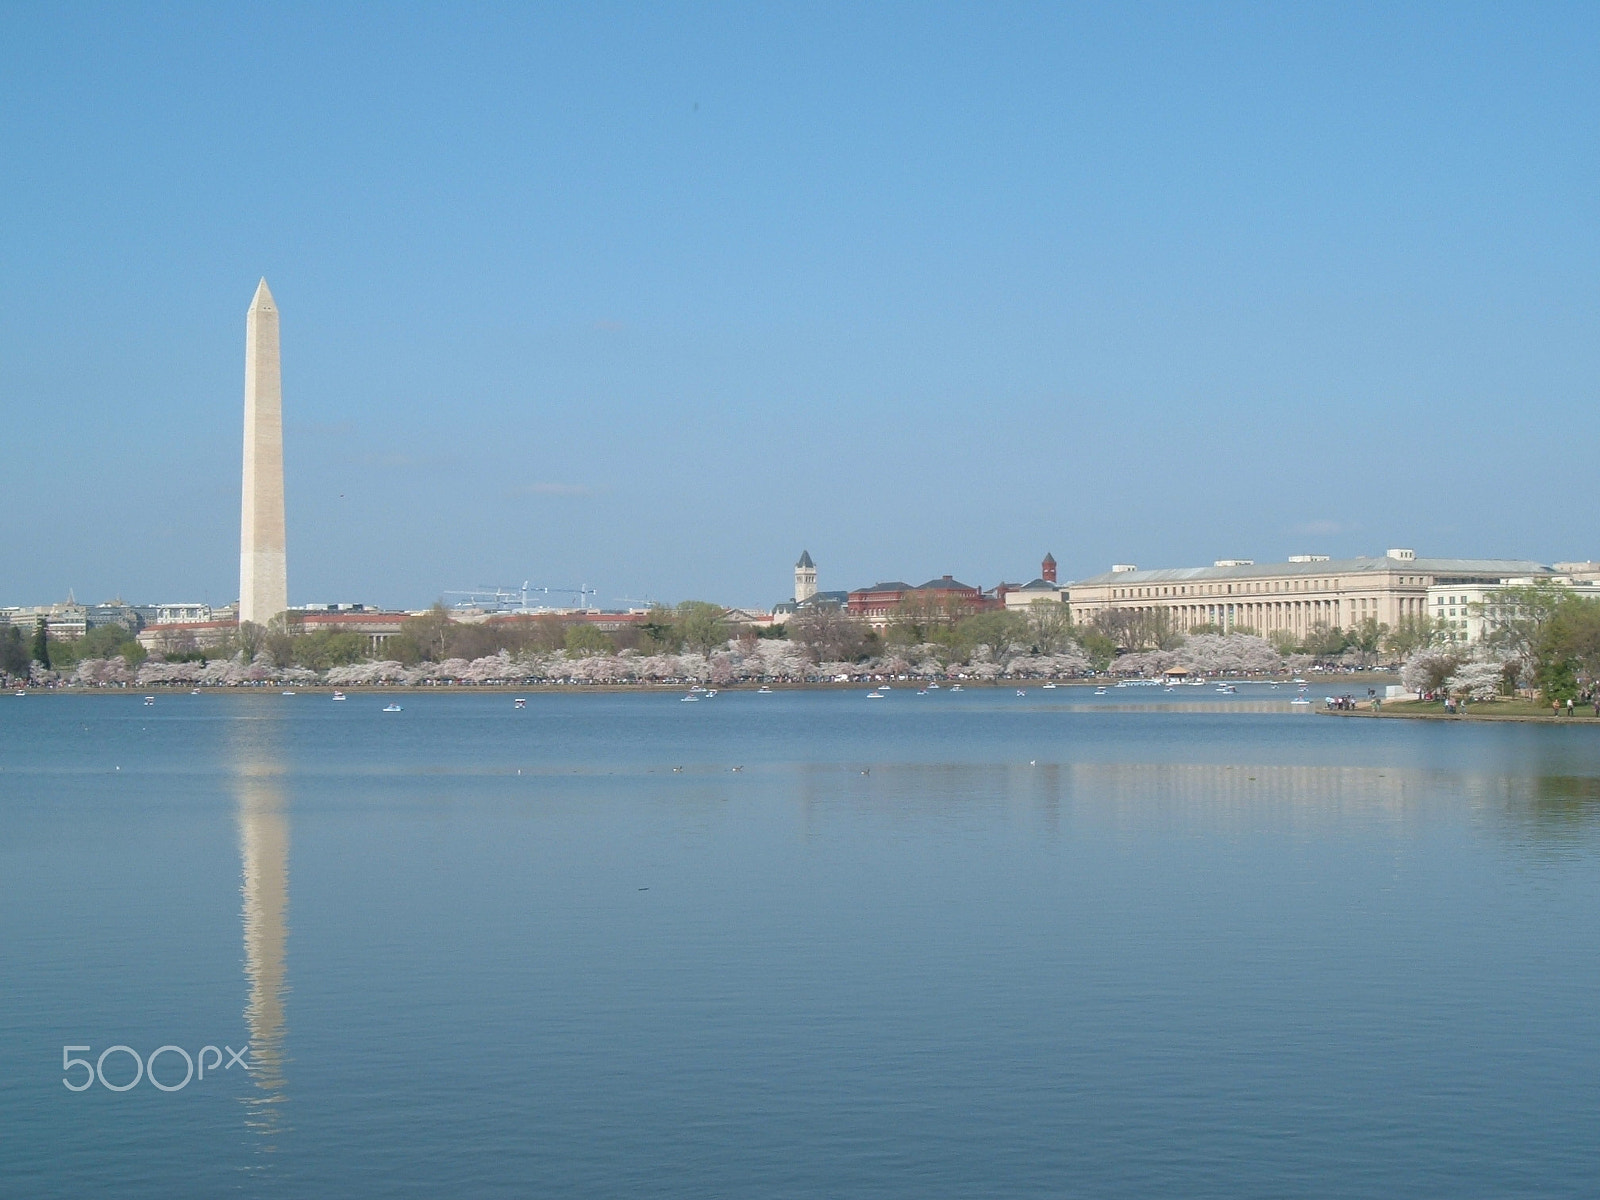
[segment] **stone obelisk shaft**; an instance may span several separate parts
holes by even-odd
[[[262,278],[248,312],[247,327],[239,620],[264,625],[287,609],[286,546],[283,474],[279,314],[267,284]]]

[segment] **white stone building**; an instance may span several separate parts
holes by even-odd
[[[1501,585],[1510,579],[1551,577],[1551,568],[1527,560],[1418,558],[1410,549],[1391,549],[1384,557],[1332,560],[1323,556],[1301,555],[1282,563],[1257,564],[1243,560],[1224,560],[1211,567],[1144,570],[1123,564],[1104,574],[1070,584],[1067,592],[1076,623],[1090,623],[1105,610],[1166,611],[1179,631],[1207,624],[1225,630],[1248,629],[1264,636],[1281,631],[1303,637],[1318,625],[1349,630],[1371,619],[1393,627],[1404,619],[1421,617],[1432,608],[1430,588],[1444,589],[1443,594],[1466,595],[1470,589]]]

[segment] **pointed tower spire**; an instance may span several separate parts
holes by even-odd
[[[287,609],[286,548],[283,476],[279,314],[264,276],[260,281],[247,314],[246,364],[239,619],[263,625]]]
[[[801,603],[811,598],[817,592],[817,571],[808,551],[803,551],[795,569],[795,602]]]

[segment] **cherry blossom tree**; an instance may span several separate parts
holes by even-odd
[[[1413,690],[1432,692],[1440,689],[1462,663],[1463,657],[1459,650],[1442,647],[1426,647],[1413,651],[1402,666],[1401,679],[1404,686]]]

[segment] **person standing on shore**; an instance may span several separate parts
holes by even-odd
[[[1568,697],[1566,701],[1566,716],[1570,718],[1574,715],[1574,701],[1572,697]]]

